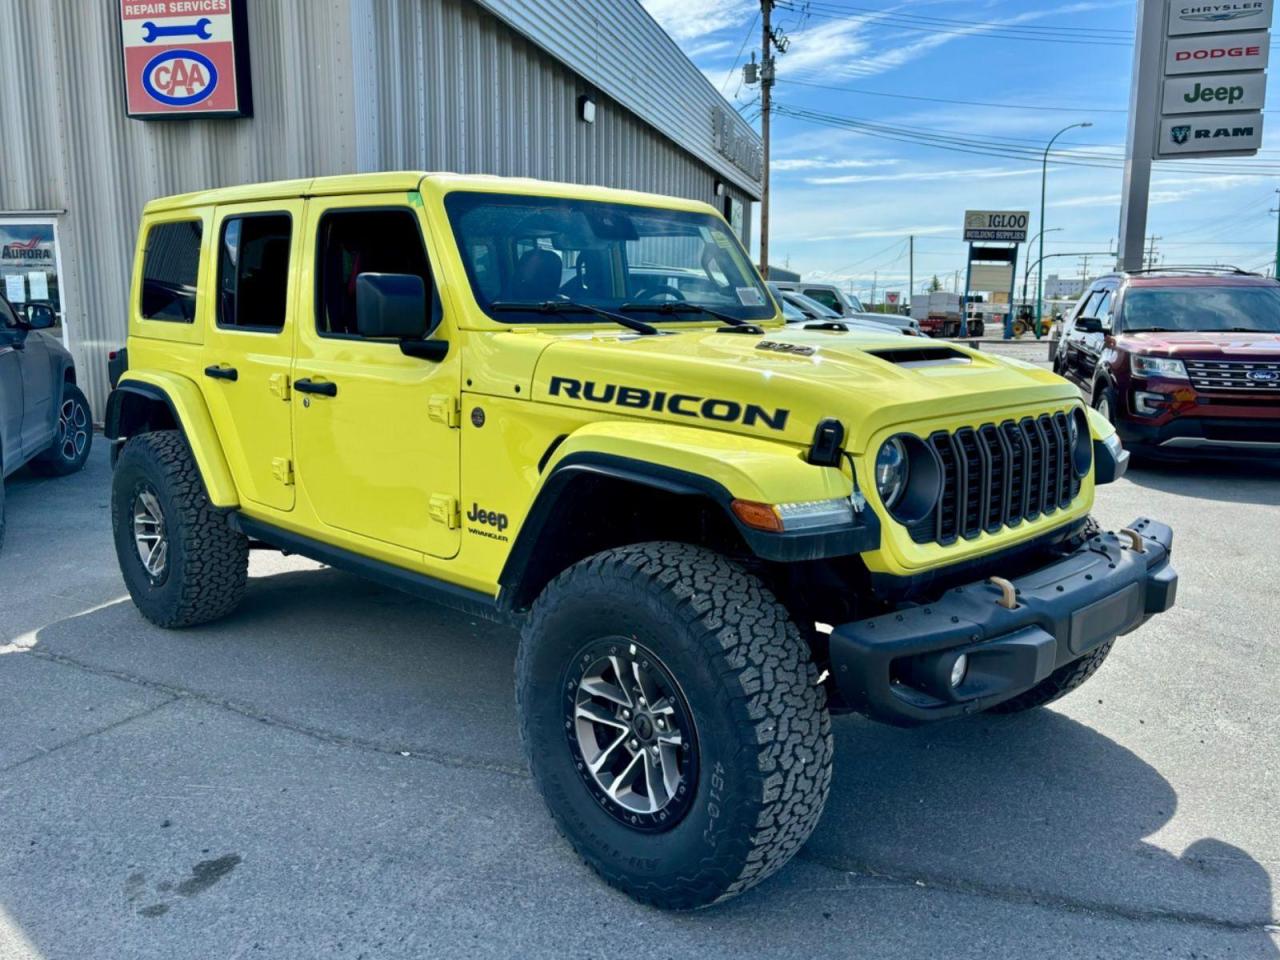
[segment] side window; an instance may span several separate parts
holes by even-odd
[[[835,294],[828,290],[816,289],[804,290],[805,295],[817,301],[827,307],[837,312],[841,312],[841,307]]]
[[[1100,292],[1097,303],[1092,305],[1093,312],[1091,315],[1103,321],[1105,328],[1109,323],[1112,299],[1112,291],[1108,289]]]
[[[155,224],[147,234],[144,252],[140,313],[144,319],[189,323],[195,320],[199,261],[203,224],[197,220]]]
[[[287,213],[229,217],[223,223],[218,272],[218,326],[223,327],[275,332],[283,330],[286,315],[292,219]]]
[[[432,291],[432,281],[424,244],[416,216],[409,209],[389,209],[330,211],[321,218],[317,246],[317,330],[321,336],[359,337],[356,320],[356,277],[362,273],[385,273],[410,274],[422,277],[430,303],[439,304]]]
[[[1094,308],[1098,302],[1100,297],[1101,291],[1097,290],[1092,290],[1082,297],[1081,304],[1073,319],[1078,319],[1082,317],[1095,317]]]

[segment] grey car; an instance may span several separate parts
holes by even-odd
[[[66,475],[81,470],[88,456],[92,440],[91,412],[85,397],[75,384],[74,359],[56,338],[46,331],[57,323],[53,308],[39,303],[18,311],[0,295],[0,548],[4,539],[4,479],[27,463],[44,475]]]

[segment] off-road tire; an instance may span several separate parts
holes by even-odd
[[[833,747],[829,715],[807,644],[785,609],[759,580],[725,557],[699,547],[677,543],[646,543],[606,551],[574,564],[550,583],[536,601],[523,629],[515,676],[522,737],[531,770],[560,832],[603,879],[642,902],[669,909],[694,909],[737,895],[780,869],[802,846],[819,820],[829,790]],[[641,832],[623,823],[593,796],[571,750],[566,708],[573,665],[592,644],[613,638],[642,645],[662,662],[680,687],[696,729],[697,778],[691,803],[675,825],[657,832]]]
[[[1109,410],[1104,416],[1114,425],[1116,417],[1119,411],[1119,396],[1113,388],[1104,384],[1099,384],[1095,389],[1094,397],[1092,399],[1092,407],[1101,413],[1104,399]]]
[[[1112,648],[1114,640],[1103,644],[1081,658],[1059,668],[1038,684],[1027,691],[990,709],[990,713],[1005,714],[1017,713],[1044,706],[1066,695],[1084,684],[1102,665]]]
[[[59,430],[50,447],[31,461],[32,470],[44,476],[65,476],[73,474],[83,469],[91,451],[93,436],[93,428],[89,404],[83,393],[73,384],[67,383],[64,388],[61,406],[72,405],[77,418],[83,418],[82,422],[72,419],[69,429],[76,430],[78,422],[84,436],[83,446],[74,443],[68,444],[65,432],[67,421],[60,415]]]
[[[112,520],[115,545],[122,574],[136,606],[148,621],[165,628],[181,628],[218,620],[233,611],[241,600],[247,583],[248,539],[228,526],[226,517],[209,503],[196,463],[184,438],[176,430],[143,433],[126,441],[114,471],[112,490]],[[133,534],[134,497],[142,484],[149,485],[161,505],[168,542],[167,566],[161,578],[153,578],[142,563]]]

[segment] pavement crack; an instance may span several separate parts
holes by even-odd
[[[10,772],[34,761],[42,759],[58,752],[119,728],[154,713],[178,700],[178,696],[170,696],[165,699],[103,726],[83,733],[48,748],[4,766],[0,767],[0,775]]]
[[[320,742],[391,756],[422,760],[442,766],[495,773],[521,780],[531,780],[531,775],[525,765],[509,764],[436,749],[388,743],[329,730],[290,719],[242,702],[171,684],[127,672],[90,664],[64,654],[33,648],[18,654],[32,657],[143,687],[163,694],[170,698],[166,703],[181,699],[202,703],[267,725],[301,735]]]
[[[890,871],[813,852],[808,845],[797,854],[796,859],[832,871],[902,887],[937,890],[943,892],[1076,913],[1084,913],[1106,919],[1151,923],[1175,923],[1221,931],[1258,933],[1274,929],[1277,920],[1270,918],[1253,921],[1228,919],[1193,911],[1184,911],[1154,907],[1130,907],[1105,901],[1080,898],[935,875],[904,876]]]

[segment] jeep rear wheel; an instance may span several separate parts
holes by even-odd
[[[248,539],[228,526],[226,518],[209,503],[195,463],[184,438],[175,431],[159,431],[134,436],[124,446],[114,471],[112,491],[112,518],[114,539],[120,568],[134,603],[146,618],[160,627],[179,628],[217,620],[233,611],[242,598],[247,581]]]
[[[704,906],[740,893],[781,868],[805,842],[821,816],[830,783],[832,747],[829,716],[808,647],[784,608],[758,580],[725,558],[706,549],[677,543],[651,543],[610,550],[579,562],[556,578],[536,601],[523,632],[517,667],[517,691],[523,741],[532,771],[560,831],[601,877],[639,900],[666,908],[685,909]]]

